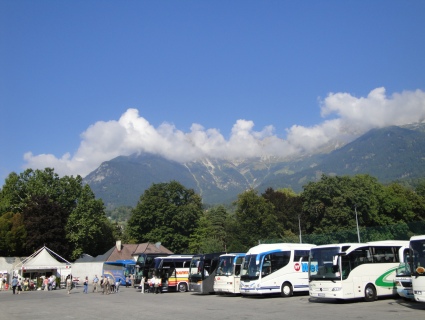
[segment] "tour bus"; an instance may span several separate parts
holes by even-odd
[[[184,292],[188,291],[188,283],[189,267],[192,255],[171,255],[164,257],[158,257],[154,258],[152,267],[151,274],[161,278],[161,292],[174,291]]]
[[[136,271],[134,287],[140,288],[141,279],[143,278],[148,279],[152,277],[152,274],[148,273],[152,270],[154,258],[159,257],[169,256],[171,254],[163,253],[142,253],[138,255],[136,262]]]
[[[115,261],[105,262],[103,265],[103,276],[113,279],[114,283],[119,281],[121,285],[126,285],[126,276],[134,275],[135,271],[135,265],[136,265],[134,260],[117,260]]]
[[[414,297],[415,300],[421,302],[425,302],[425,235],[411,237],[410,242],[410,247],[412,256],[411,259],[412,285]]]
[[[251,295],[280,294],[284,297],[292,296],[294,292],[308,292],[308,260],[310,249],[315,246],[311,244],[281,243],[273,244],[261,244],[249,249],[245,256],[241,272],[240,294],[245,295]]]
[[[404,251],[404,261],[400,263],[396,270],[396,275],[394,280],[396,288],[398,295],[405,299],[414,299],[413,291],[412,286],[411,272],[410,263],[410,249],[406,248]]]
[[[224,254],[224,252],[219,253],[199,254],[193,256],[190,264],[189,279],[189,292],[196,292],[202,294],[209,294],[214,293],[214,281],[218,265],[220,255]]]
[[[387,240],[389,241],[378,241],[363,243],[348,243],[323,245],[312,248],[309,261],[309,277],[310,285],[309,292],[311,297],[321,298],[344,299],[363,298],[368,302],[376,300],[379,296],[396,295],[397,293],[394,283],[395,274],[400,262],[404,260],[404,254],[409,242],[407,241]]]
[[[217,271],[215,276],[213,289],[215,293],[222,294],[240,294],[240,276],[241,266],[246,253],[230,253],[221,255],[220,254]]]

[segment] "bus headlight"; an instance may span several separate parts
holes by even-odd
[[[422,295],[422,291],[414,291],[414,294],[418,295]]]
[[[334,287],[334,289],[333,287],[331,291],[341,291],[342,289],[342,287]]]

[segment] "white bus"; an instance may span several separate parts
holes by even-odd
[[[188,291],[188,280],[190,263],[193,255],[170,255],[165,257],[156,257],[153,262],[152,267],[150,274],[155,274],[156,276],[161,278],[161,292],[174,291],[184,292]]]
[[[406,248],[404,251],[404,261],[400,263],[396,270],[395,283],[396,289],[399,296],[405,299],[414,299],[412,285],[411,273],[410,262],[410,249]]]
[[[410,247],[412,255],[411,260],[412,284],[413,292],[415,300],[421,302],[425,302],[425,235],[411,237],[410,242]]]
[[[219,257],[219,262],[214,281],[214,292],[218,294],[240,294],[240,278],[241,266],[246,253],[227,253],[229,254],[224,254]]]
[[[404,261],[404,251],[409,245],[408,241],[390,241],[379,241],[364,243],[349,243],[322,245],[311,249],[309,263],[309,279],[310,283],[309,292],[311,297],[339,299],[350,299],[363,297],[365,301],[375,301],[379,296],[396,295],[397,293],[394,283],[395,274],[400,262]]]
[[[252,248],[247,252],[242,266],[240,292],[243,295],[259,295],[279,293],[284,297],[292,296],[294,292],[308,291],[308,260],[310,249],[315,246],[311,244],[277,243],[275,244],[261,244]]]

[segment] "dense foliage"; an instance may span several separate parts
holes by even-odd
[[[342,176],[323,175],[319,181],[307,183],[301,193],[297,194],[290,189],[267,189],[262,195],[251,189],[241,193],[231,207],[227,208],[222,205],[204,208],[200,196],[176,181],[154,184],[141,195],[136,207],[132,208],[126,207],[116,209],[109,214],[114,215],[115,223],[111,223],[106,217],[102,200],[96,198],[88,185],[83,185],[81,177],[59,177],[50,169],[33,171],[29,169],[19,175],[12,173],[0,192],[0,256],[28,255],[44,245],[68,258],[74,259],[85,253],[96,255],[105,253],[118,238],[125,243],[159,242],[175,253],[223,252],[245,252],[252,246],[264,241],[295,242],[302,241],[318,244],[336,242],[349,242],[357,240],[356,224],[361,229],[363,240],[407,239],[414,234],[423,233],[425,222],[425,180],[420,180],[415,183],[416,188],[396,183],[383,185],[370,175]]]
[[[173,252],[184,253],[188,251],[190,236],[198,226],[199,220],[202,213],[202,206],[201,197],[195,193],[193,189],[188,189],[176,181],[168,183],[153,184],[141,197],[130,218],[126,230],[126,235],[128,242],[138,243],[147,242],[160,242]]]
[[[102,254],[114,244],[114,232],[112,224],[107,220],[104,210],[103,202],[96,199],[89,186],[83,185],[81,176],[73,177],[65,176],[61,178],[50,167],[43,170],[36,170],[28,169],[19,175],[11,173],[6,180],[4,185],[0,191],[0,238],[4,241],[0,241],[0,256],[27,256],[44,245],[68,259],[76,259],[83,253],[89,253],[93,255]]]

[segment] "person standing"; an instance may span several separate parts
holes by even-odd
[[[88,285],[89,279],[88,281],[88,276],[86,276],[84,282],[83,281],[84,290],[83,288],[83,293],[87,294],[88,292]]]
[[[99,280],[96,274],[93,280],[93,293],[96,292],[98,292],[97,287]]]
[[[49,278],[45,277],[43,281],[44,285],[44,291],[48,291],[49,289]]]
[[[108,292],[109,282],[107,276],[104,276],[103,279],[102,285],[103,287],[102,294],[108,294]]]
[[[16,288],[18,284],[18,280],[16,276],[13,276],[11,283],[13,294],[15,294]]]
[[[132,273],[130,276],[130,280],[131,288],[134,288],[134,276]]]
[[[113,278],[112,277],[108,279],[109,285],[109,287],[108,294],[112,292],[114,292],[115,288],[115,283]]]
[[[17,288],[17,289],[18,292],[16,293],[21,294],[22,292],[22,279],[20,278],[18,279]]]
[[[70,293],[70,292],[72,289],[72,276],[70,275],[68,275],[66,279],[66,288],[68,292],[69,295]]]
[[[159,277],[155,277],[154,280],[154,288],[155,294],[161,293],[161,287],[160,289],[161,283],[161,278]]]
[[[144,294],[145,282],[145,277],[142,276],[140,284],[141,286],[141,293]]]

